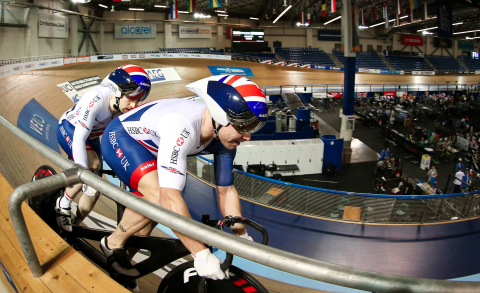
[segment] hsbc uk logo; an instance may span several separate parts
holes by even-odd
[[[121,149],[121,148],[118,147],[119,144],[118,143],[116,140],[116,133],[114,132],[109,132],[109,141],[115,151],[116,155],[120,161],[121,164],[125,171],[127,171],[127,166],[128,168],[129,164],[128,160]]]
[[[185,139],[189,137],[190,133],[184,128],[181,133],[179,137],[177,139],[176,144],[177,145],[173,146],[173,151],[172,151],[170,163],[176,165],[178,160],[178,156],[180,149],[180,148],[184,143]]]

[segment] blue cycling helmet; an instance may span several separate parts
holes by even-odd
[[[126,64],[115,69],[102,81],[101,85],[105,86],[110,88],[117,99],[116,103],[113,107],[117,110],[120,111],[118,106],[120,98],[124,95],[130,99],[137,100],[140,102],[144,101],[149,95],[151,88],[151,81],[146,71],[142,68],[136,65]]]
[[[231,124],[238,133],[243,134],[254,133],[265,125],[268,117],[268,106],[266,98],[262,90],[253,82],[244,77],[229,75],[219,75],[202,79],[185,86],[189,90],[197,94],[206,104],[211,114],[214,121],[221,125],[217,128],[214,127],[218,139],[218,132],[221,127]]]

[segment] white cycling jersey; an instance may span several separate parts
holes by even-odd
[[[206,105],[202,103],[176,99],[166,99],[151,102],[138,107],[119,117],[119,118],[127,133],[157,157],[157,162],[160,187],[165,187],[179,189],[183,189],[184,183],[184,176],[179,176],[173,173],[170,168],[176,169],[186,175],[186,156],[198,153],[202,150],[209,144],[211,140],[200,147],[200,139],[203,117],[205,111]]]
[[[118,117],[121,113],[112,114],[110,110],[110,98],[111,90],[106,87],[97,87],[86,92],[75,106],[63,114],[59,121],[61,123],[66,120],[75,127],[72,143],[72,156],[74,159],[75,163],[79,164],[88,169],[88,163],[85,143],[87,139],[92,139],[102,135],[106,127],[114,118]]]

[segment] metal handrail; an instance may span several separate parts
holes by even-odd
[[[52,162],[63,168],[78,167],[44,179],[23,185],[15,189],[9,200],[9,208],[12,220],[26,258],[34,276],[38,277],[43,273],[31,241],[20,207],[24,199],[46,191],[50,189],[54,189],[72,184],[79,181],[90,185],[125,206],[173,230],[228,252],[264,265],[287,272],[312,279],[342,286],[363,290],[377,292],[480,292],[480,283],[438,280],[398,276],[352,268],[320,261],[270,247],[261,244],[243,240],[237,237],[212,228],[168,210],[123,190],[117,186],[98,177],[88,170],[81,168],[39,142],[0,116],[0,123],[19,138]]]

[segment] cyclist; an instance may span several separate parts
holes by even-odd
[[[139,66],[127,64],[112,71],[101,83],[102,87],[97,87],[86,92],[75,106],[63,114],[59,121],[59,127],[57,131],[57,139],[62,148],[74,162],[93,171],[100,169],[102,160],[101,159],[100,142],[99,138],[103,133],[106,127],[113,119],[137,106],[140,101],[146,100],[151,88],[151,83],[147,73]],[[70,211],[72,202],[82,188],[82,184],[78,184],[71,187],[67,187],[63,196],[57,199],[55,210],[58,224],[61,228],[67,231],[72,231],[72,224]],[[90,187],[83,185],[84,195],[80,200],[75,217],[74,223],[79,225],[92,209],[100,193]]]
[[[101,150],[105,160],[119,178],[136,194],[152,202],[190,218],[188,209],[181,195],[186,179],[187,155],[214,154],[214,166],[219,206],[223,215],[241,216],[241,208],[238,194],[233,184],[233,164],[238,144],[251,139],[251,134],[262,128],[268,118],[268,105],[263,91],[253,82],[243,77],[228,75],[221,75],[201,79],[185,87],[200,96],[206,104],[182,99],[168,99],[149,102],[117,118],[108,125],[102,138]],[[124,245],[127,239],[133,234],[149,236],[156,224],[149,219],[127,208],[121,220],[113,234],[101,240],[101,248],[114,269],[125,275],[138,276],[138,272],[130,263]],[[220,268],[221,261],[206,248],[204,244],[187,236],[174,232],[191,253],[194,258],[194,266],[198,275],[213,279],[221,279],[228,278],[228,273],[223,272]],[[235,225],[232,230],[234,234],[248,240],[252,240],[243,225]]]

